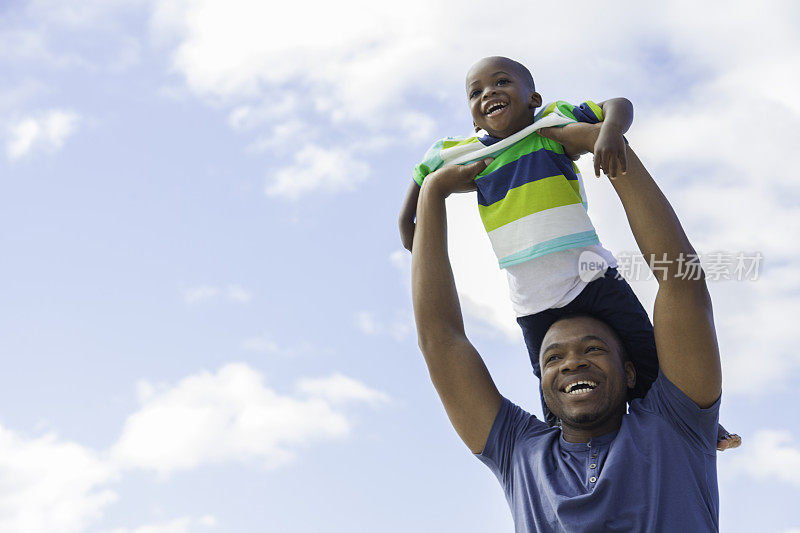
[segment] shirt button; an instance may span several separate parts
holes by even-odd
[[[597,480],[597,478],[593,476],[590,478],[590,482],[593,483],[595,483]]]
[[[593,463],[594,464],[590,464],[590,469],[595,469],[597,465]]]

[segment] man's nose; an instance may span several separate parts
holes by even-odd
[[[496,94],[496,88],[492,86],[485,88],[482,95],[482,99],[486,99],[486,98],[495,94]]]
[[[582,369],[588,367],[588,363],[583,355],[578,353],[570,352],[562,361],[560,372],[568,372]]]

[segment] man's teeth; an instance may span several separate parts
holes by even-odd
[[[590,381],[582,380],[569,384],[565,389],[566,393],[575,395],[578,394],[583,394],[587,393],[597,387],[597,383]]]

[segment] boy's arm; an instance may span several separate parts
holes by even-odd
[[[399,228],[402,244],[407,250],[412,251],[412,246],[415,229],[415,219],[420,187],[413,179],[402,205],[399,217]]]
[[[610,178],[616,178],[620,173],[624,174],[627,170],[626,144],[622,136],[629,128],[633,120],[633,105],[627,98],[613,98],[600,103],[604,118],[597,141],[593,149],[595,173],[599,178],[601,168]]]

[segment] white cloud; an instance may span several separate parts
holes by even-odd
[[[365,335],[377,335],[383,330],[382,325],[377,322],[375,318],[370,312],[363,311],[356,314],[356,322],[357,326]]]
[[[29,439],[0,425],[0,531],[34,533],[81,533],[100,520],[106,507],[118,498],[110,487],[132,469],[153,470],[163,475],[212,463],[254,461],[270,467],[288,462],[303,448],[316,443],[348,436],[352,428],[351,416],[344,406],[358,403],[376,405],[388,401],[388,396],[338,372],[328,377],[300,379],[296,385],[296,396],[281,394],[264,386],[262,376],[246,364],[228,364],[215,373],[202,372],[185,378],[173,386],[141,382],[136,387],[141,408],[128,417],[118,439],[108,452],[99,453],[75,443],[61,440],[53,433]],[[207,515],[200,517],[181,517],[150,524],[112,529],[106,533],[183,533],[217,526],[217,518]]]
[[[269,173],[268,181],[265,191],[268,195],[296,200],[311,192],[331,192],[354,189],[356,185],[365,180],[369,170],[368,165],[350,150],[339,148],[330,148],[309,144],[295,152],[292,164]]]
[[[196,304],[212,300],[219,298],[223,298],[231,302],[238,303],[249,303],[252,299],[252,293],[238,285],[228,285],[224,287],[209,285],[197,285],[199,286],[188,287],[181,289],[182,294],[185,302],[189,304]]]
[[[405,249],[393,251],[388,258],[392,266],[408,281],[410,280],[411,270],[411,254]]]
[[[260,104],[244,104],[237,106],[230,111],[228,117],[228,123],[234,130],[245,131],[251,130],[263,124],[273,124],[283,122],[286,116],[298,113],[300,103],[296,94],[292,93],[285,93],[278,96],[276,100],[264,102]]]
[[[189,533],[201,529],[205,530],[217,526],[217,519],[212,515],[206,515],[199,518],[189,517],[182,517],[156,523],[138,526],[133,528],[116,528],[102,533]]]
[[[290,358],[295,357],[332,355],[336,352],[329,346],[318,346],[306,340],[300,339],[293,343],[288,344],[280,343],[270,334],[263,334],[261,335],[256,335],[243,339],[240,345],[242,350],[259,353],[275,355]]]
[[[310,193],[347,191],[366,178],[370,169],[360,155],[379,152],[400,142],[410,143],[427,142],[441,116],[432,117],[428,111],[432,105],[449,113],[454,109],[465,110],[460,85],[467,65],[487,52],[484,39],[475,39],[475,28],[485,28],[484,14],[465,10],[455,1],[431,3],[420,0],[405,2],[402,11],[388,5],[349,0],[335,5],[315,4],[313,17],[308,15],[306,3],[266,4],[252,0],[233,0],[223,5],[211,0],[154,3],[150,26],[158,40],[169,49],[174,70],[181,75],[192,92],[212,103],[230,106],[229,121],[234,128],[248,130],[268,122],[270,131],[249,145],[248,150],[257,152],[268,150],[294,158],[293,164],[268,171],[267,194],[293,200]],[[517,56],[530,55],[528,18],[521,16],[509,21],[507,30],[495,36],[494,47]],[[559,53],[536,58],[564,72],[563,65],[581,61],[584,50],[564,42],[558,24],[537,27],[537,40],[558,39]],[[597,54],[603,55],[614,35],[630,37],[632,29],[624,25],[624,31],[609,30],[601,41],[592,44]],[[571,31],[577,34],[600,23],[575,17],[570,20]],[[335,137],[343,142],[334,147],[307,140],[319,137],[324,132],[325,138]],[[449,20],[432,35],[424,20]],[[329,23],[347,15],[347,32]],[[287,136],[305,139],[309,144],[288,143]],[[264,33],[264,20],[281,20]],[[465,113],[463,125],[468,130],[470,122]]]
[[[225,295],[227,299],[234,302],[241,303],[245,303],[249,302],[252,298],[252,294],[243,288],[237,285],[231,285],[226,288]]]
[[[55,67],[56,69],[75,68],[90,70],[97,66],[107,65],[115,71],[138,62],[139,41],[130,35],[130,20],[124,16],[145,6],[150,0],[33,0],[4,7],[4,17],[11,27],[0,33],[0,62],[15,65]]]
[[[467,320],[466,325],[468,334],[481,333],[491,335],[499,334],[510,341],[521,342],[521,334],[509,299],[508,286],[504,272],[500,269],[478,213],[477,204],[474,194],[450,195],[446,202],[447,216],[448,249],[462,310]],[[386,334],[393,331],[391,324],[379,320],[371,313],[362,311],[356,315],[356,324],[362,332],[368,335]],[[390,254],[389,261],[410,289],[411,265],[411,254],[405,250],[396,250]],[[404,321],[396,320],[392,323],[400,325],[408,324],[411,334],[414,330],[413,316]],[[401,335],[393,335],[400,340],[406,336],[403,330]]]
[[[796,13],[796,5],[778,1],[755,13],[743,2],[734,3],[722,13],[709,4],[697,10],[686,1],[659,3],[657,16],[643,16],[625,39],[602,39],[599,57],[612,58],[590,63],[574,60],[593,73],[581,79],[572,79],[573,72],[555,69],[544,56],[530,63],[547,100],[557,94],[552,87],[577,95],[631,95],[638,112],[629,139],[670,198],[697,250],[762,251],[766,266],[758,282],[711,283],[724,368],[726,393],[759,393],[769,387],[789,386],[800,369],[800,358],[788,335],[799,289],[796,275],[783,273],[783,266],[800,264],[800,253],[786,243],[789,235],[800,234],[799,185],[790,170],[800,135],[793,126],[800,114],[794,95],[800,90],[800,73],[786,70],[785,65],[797,63],[800,43],[789,12]],[[513,339],[519,334],[508,304],[507,288],[480,225],[472,197],[448,200],[450,252],[464,313]],[[587,181],[591,216],[604,243],[615,252],[636,250],[620,205],[607,181],[594,182],[590,169],[591,157],[585,157],[580,164]],[[595,49],[598,41],[591,27],[572,32],[575,38],[557,55],[560,60]],[[655,282],[632,284],[646,308],[652,309]],[[526,60],[527,51],[517,54],[511,37],[498,36],[498,51]],[[752,353],[773,353],[773,365],[753,365]],[[601,14],[597,25],[605,35],[624,20],[608,20]],[[770,27],[770,39],[755,39],[756,27]],[[439,85],[432,81],[433,87],[425,92],[432,99],[438,98]],[[645,4],[631,7],[630,17],[638,17]],[[474,58],[489,51],[474,52],[467,45],[466,54]],[[691,21],[683,15],[691,9]],[[709,26],[707,20],[723,21]]]
[[[218,296],[222,292],[218,287],[203,285],[201,286],[190,287],[182,290],[184,300],[188,303],[193,304],[209,300]]]
[[[537,39],[541,42],[558,42],[559,54],[541,54],[530,51],[529,26],[531,18],[540,15],[534,6],[509,1],[507,9],[520,9],[520,16],[507,20],[504,32],[493,32],[489,48],[484,37],[488,30],[483,12],[464,9],[454,0],[433,3],[422,0],[405,1],[402,11],[388,5],[346,0],[335,5],[315,4],[312,17],[305,3],[266,4],[252,0],[233,0],[223,5],[210,0],[155,3],[151,21],[154,34],[171,47],[172,66],[198,95],[237,104],[243,101],[269,105],[286,94],[302,94],[305,111],[321,115],[327,123],[351,124],[372,131],[403,122],[409,117],[419,129],[426,130],[431,122],[419,115],[427,106],[457,101],[458,109],[464,109],[461,84],[467,67],[474,59],[498,51],[530,61],[538,70],[556,72],[569,83],[609,68],[608,62],[591,62],[584,60],[588,42],[597,57],[621,57],[620,66],[629,59],[630,52],[620,56],[620,48],[641,35],[652,39],[657,20],[631,27],[626,18],[596,13],[596,17],[569,17],[571,34],[583,37],[564,42],[560,23],[537,25]],[[647,9],[632,2],[630,17],[649,14]],[[281,20],[267,34],[263,30],[263,20]],[[348,31],[343,32],[330,20],[339,20],[346,16]],[[448,20],[432,33],[429,20]],[[581,69],[564,69],[563,64],[581,64]],[[603,39],[594,39],[602,28]],[[282,116],[294,116],[294,108]],[[468,129],[470,122],[466,116],[463,123]]]
[[[505,273],[499,267],[493,250],[478,213],[476,198],[474,194],[463,194],[450,196],[447,201],[449,252],[460,300],[464,313],[482,323],[490,326],[501,333],[510,340],[522,339],[509,298],[509,291]]]
[[[790,431],[784,430],[760,430],[741,448],[728,460],[730,471],[745,475],[757,480],[773,483],[780,482],[800,488],[800,479],[796,474],[800,466],[800,449],[796,445],[796,440]]]
[[[76,131],[79,120],[78,115],[72,111],[55,109],[15,121],[10,126],[7,133],[8,137],[6,144],[6,155],[11,160],[19,159],[37,150],[48,152],[54,152],[62,148],[65,141]]]
[[[279,348],[277,343],[270,338],[265,336],[256,336],[254,337],[248,337],[242,341],[242,349],[249,351],[264,353],[279,353]]]
[[[409,111],[399,117],[398,124],[403,136],[413,142],[430,142],[433,136],[433,132],[436,125],[435,119],[427,114],[414,111]]]
[[[300,393],[313,397],[324,399],[336,403],[341,403],[351,401],[361,401],[372,404],[387,402],[390,398],[385,394],[370,388],[358,381],[337,373],[325,378],[303,379],[298,382],[297,388]]]
[[[366,335],[371,336],[387,335],[392,337],[396,340],[401,341],[408,337],[414,329],[413,322],[413,317],[403,312],[396,312],[392,318],[383,319],[376,317],[373,313],[366,311],[361,311],[356,313],[355,320],[356,325],[359,330]]]
[[[153,470],[163,475],[176,471],[190,469],[206,464],[234,461],[256,461],[267,467],[274,467],[292,460],[299,449],[316,442],[346,437],[351,430],[351,419],[335,404],[344,399],[373,402],[384,396],[357,381],[338,375],[326,379],[301,381],[299,388],[308,398],[297,398],[279,393],[265,386],[261,375],[246,364],[228,364],[215,373],[203,372],[185,378],[171,387],[142,386],[141,408],[127,418],[120,438],[110,451],[114,461],[123,467]]]
[[[116,494],[107,486],[115,477],[113,469],[96,453],[75,443],[60,440],[53,434],[32,438],[27,438],[0,426],[0,515],[0,531],[34,533],[49,533],[55,531],[66,533],[83,531],[86,526],[98,519],[103,509],[116,499]]]

